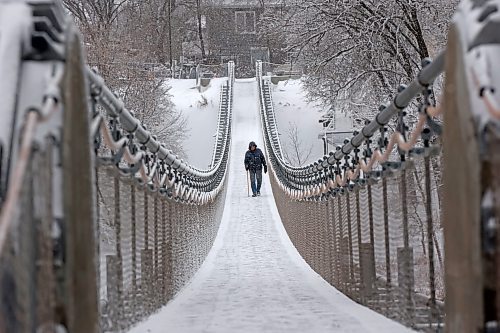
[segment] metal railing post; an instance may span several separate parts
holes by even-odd
[[[360,196],[360,191],[359,187],[356,191],[356,213],[357,235],[358,257],[358,262],[361,267],[362,245],[361,224]],[[363,278],[364,280],[363,274],[363,270],[359,266],[359,281],[356,282],[357,292],[359,296],[360,302],[363,303],[364,301],[364,294],[361,289],[363,288],[362,284]]]
[[[348,274],[348,264],[346,265],[345,255],[347,251],[346,252],[343,231],[343,217],[342,210],[341,197],[339,194],[337,197],[337,206],[338,210],[337,214],[338,218],[338,240],[339,244],[338,251],[340,267],[339,275],[340,279],[339,278],[340,283],[339,288],[343,293],[346,293],[346,282]]]
[[[350,296],[353,297],[353,287],[355,282],[354,273],[354,267],[353,248],[352,231],[351,208],[350,197],[351,193],[348,189],[346,196],[346,202],[348,230],[349,262],[349,273],[348,288]]]
[[[385,176],[382,180],[383,209],[384,215],[383,214],[384,224],[384,235],[385,257],[386,279],[385,287],[386,289],[386,303],[385,310],[387,315],[390,316],[391,314],[392,298],[391,300],[392,287],[391,266],[390,243],[389,220],[389,215],[387,185],[387,179]]]
[[[385,255],[386,279],[388,288],[390,288],[391,282],[391,271],[390,252],[390,248],[389,225],[389,213],[387,191],[387,178],[384,177],[382,180],[383,192],[383,200],[384,222],[384,233]]]
[[[154,236],[153,241],[153,285],[151,286],[153,289],[155,303],[155,307],[159,307],[161,303],[161,293],[157,292],[160,286],[159,284],[160,270],[159,265],[160,261],[159,260],[160,242],[159,219],[159,195],[157,192],[154,196],[153,211],[154,215],[153,236]]]
[[[402,200],[402,216],[403,238],[403,248],[398,248],[398,284],[405,302],[405,307],[407,322],[410,326],[413,325],[414,299],[413,301],[414,285],[413,258],[413,249],[409,245],[408,209],[407,204],[407,174],[406,169],[401,170],[400,193]]]
[[[333,257],[334,268],[333,270],[334,274],[334,279],[333,279],[335,287],[340,288],[340,274],[339,251],[339,247],[337,235],[338,235],[338,224],[337,222],[338,212],[335,211],[335,198],[332,198],[331,200],[332,232],[332,242],[334,252]]]
[[[149,315],[153,310],[153,302],[154,292],[152,288],[153,270],[153,254],[149,247],[150,239],[149,234],[150,230],[149,225],[149,194],[147,191],[145,185],[144,192],[144,227],[143,231],[144,235],[144,247],[141,252],[141,290],[144,313],[145,315]]]
[[[138,310],[137,285],[137,234],[136,210],[136,189],[135,185],[130,185],[131,201],[131,248],[132,282],[132,292],[131,309],[133,314],[133,319],[134,321],[138,319],[137,310]]]
[[[427,226],[427,243],[428,249],[427,253],[428,257],[429,282],[430,298],[429,302],[430,312],[430,317],[429,326],[434,322],[436,314],[436,295],[435,278],[434,255],[434,242],[433,244],[434,233],[432,211],[431,177],[430,170],[430,158],[426,156],[424,160],[425,170],[425,189],[426,197],[425,204],[426,208]]]

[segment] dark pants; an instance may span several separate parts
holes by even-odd
[[[250,176],[250,180],[252,191],[255,194],[260,191],[261,186],[262,182],[262,169],[256,170],[254,170],[250,169],[249,172]]]

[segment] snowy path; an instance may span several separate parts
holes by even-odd
[[[242,80],[236,82],[234,95],[235,105],[231,163],[228,193],[223,220],[215,244],[206,261],[190,283],[162,310],[129,332],[133,333],[158,332],[351,332],[410,332],[405,328],[352,301],[336,290],[315,273],[298,254],[285,233],[272,196],[269,178],[265,175],[261,198],[247,198],[247,185],[242,160],[249,141],[253,140],[262,144],[257,107],[256,85],[254,80]]]

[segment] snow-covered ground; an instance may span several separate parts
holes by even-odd
[[[186,116],[188,136],[183,144],[187,157],[188,162],[199,168],[206,169],[211,160],[213,144],[215,139],[213,135],[216,131],[221,85],[227,80],[224,78],[215,78],[211,83],[207,90],[200,93],[196,87],[195,80],[187,79],[180,80],[178,79],[170,80],[166,83],[171,86],[170,93],[175,106]],[[301,147],[304,152],[311,152],[307,162],[312,162],[323,156],[323,141],[317,137],[322,131],[322,126],[318,121],[326,110],[322,106],[307,102],[300,80],[287,80],[273,86],[273,97],[276,116],[284,150],[291,151],[289,134],[290,126],[297,125],[299,137],[302,143]],[[203,105],[203,98],[207,98],[207,104]]]
[[[322,126],[318,121],[327,110],[323,107],[314,103],[308,103],[306,100],[306,95],[300,80],[291,80],[281,81],[276,85],[272,84],[273,92],[272,90],[275,112],[278,123],[278,127],[283,148],[286,150],[290,150],[290,143],[289,134],[291,125],[296,124],[298,129],[298,134],[303,144],[302,145],[304,151],[308,151],[312,148],[310,156],[307,162],[311,162],[315,161],[323,156],[323,141],[317,137],[322,131]]]
[[[236,83],[234,99],[235,103],[233,133],[228,190],[223,219],[215,243],[203,265],[188,285],[166,306],[146,321],[133,328],[129,333],[190,332],[336,332],[411,332],[408,329],[354,302],[333,288],[308,266],[293,246],[283,227],[272,195],[269,178],[265,175],[261,197],[253,198],[247,196],[246,176],[242,161],[249,141],[254,140],[261,145],[262,141],[257,107],[256,84],[254,80],[241,80]]]
[[[226,78],[216,78],[211,80],[210,86],[203,92],[199,92],[194,79],[176,79],[168,80],[167,83],[171,88],[169,92],[172,96],[172,100],[176,108],[181,111],[187,117],[187,127],[188,135],[183,145],[189,163],[201,169],[207,169],[211,161],[215,139],[214,135],[216,131],[221,87],[227,80]]]

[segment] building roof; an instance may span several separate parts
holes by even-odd
[[[252,8],[265,6],[273,7],[280,6],[284,6],[287,0],[212,0],[212,5],[216,7],[235,8]]]

